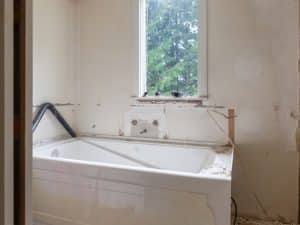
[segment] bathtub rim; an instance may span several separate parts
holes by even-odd
[[[66,163],[70,165],[79,165],[83,166],[84,165],[92,167],[98,167],[108,169],[115,169],[123,171],[131,172],[135,171],[152,174],[172,176],[191,178],[201,179],[206,180],[225,181],[230,182],[232,181],[232,173],[233,155],[234,151],[233,149],[225,151],[231,153],[230,165],[230,174],[226,173],[222,174],[209,174],[186,172],[170,170],[165,170],[146,167],[141,167],[115,164],[102,162],[91,162],[83,160],[79,160],[62,158],[55,158],[47,156],[43,156],[37,157],[33,155],[33,169],[43,169],[45,168],[40,168],[35,165],[36,160],[52,162]],[[53,141],[49,143],[44,143],[33,147],[33,151],[40,148],[50,148],[59,145],[66,144],[86,139],[112,140],[107,138],[104,139],[91,137],[78,137],[76,138],[70,138],[63,140],[57,141]],[[202,149],[214,151],[210,147],[198,146],[199,152]],[[183,147],[187,147],[184,145],[173,145],[171,146]],[[134,141],[134,143],[138,143],[145,144],[149,142],[140,142]],[[193,146],[189,145],[189,147],[195,149],[194,144]],[[114,139],[114,141],[119,141],[118,139]],[[158,142],[153,144],[159,144]],[[223,154],[218,152],[216,153]],[[169,143],[165,143],[169,145]]]
[[[171,145],[175,147],[190,148],[194,148],[201,149],[205,148],[213,151],[217,153],[222,152],[226,152],[226,151],[230,152],[234,151],[234,147],[229,144],[220,143],[216,142],[207,142],[191,140],[169,139],[158,139],[146,138],[130,137],[124,136],[102,135],[98,135],[80,134],[78,137],[74,138],[63,136],[57,139],[50,139],[39,143],[35,143],[32,148],[37,148],[42,147],[46,145],[57,144],[55,143],[62,142],[60,143],[71,141],[75,139],[93,139],[110,140],[131,143],[143,144],[164,145]]]

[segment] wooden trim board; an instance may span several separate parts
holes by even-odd
[[[0,224],[9,225],[14,225],[13,216],[13,40],[13,1],[9,0],[2,0],[0,3],[0,162],[0,204]]]

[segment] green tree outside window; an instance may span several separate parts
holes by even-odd
[[[147,32],[146,36],[147,50],[147,87],[148,95],[154,96],[156,92],[160,92],[162,96],[170,96],[172,91],[176,91],[180,92],[185,96],[196,96],[198,93],[198,10],[198,0],[146,0],[146,12],[147,17],[146,28]]]

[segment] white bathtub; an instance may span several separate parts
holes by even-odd
[[[113,139],[77,138],[40,146],[34,147],[33,174],[33,207],[34,219],[39,222],[51,225],[230,225],[231,173],[233,154],[232,149],[217,147],[205,147],[175,144],[163,144],[132,141],[125,141]]]

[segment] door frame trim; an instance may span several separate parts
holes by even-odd
[[[26,225],[32,225],[33,220],[32,217],[32,114],[33,82],[33,0],[26,0],[26,85],[25,93],[26,95],[26,122],[25,126],[26,132],[25,142],[26,152],[25,160],[26,160],[25,166],[26,174],[25,185],[26,189],[25,198],[25,214],[26,218],[25,219]]]
[[[3,163],[0,169],[0,183],[4,184],[0,188],[0,199],[4,199],[0,205],[0,223],[6,225],[14,225],[14,176],[13,131],[13,59],[13,1],[9,0],[0,1],[0,17],[1,15],[0,24],[0,50],[1,48],[0,55],[0,93],[0,123],[4,126],[0,126],[0,158]]]
[[[26,191],[25,207],[26,211],[25,213],[26,217],[26,225],[32,225],[33,221],[32,214],[32,198],[31,194],[32,190],[32,95],[33,89],[32,85],[33,81],[33,26],[33,4],[32,0],[26,0],[26,107],[26,122],[25,126],[26,130],[26,169],[26,185],[25,183]]]

